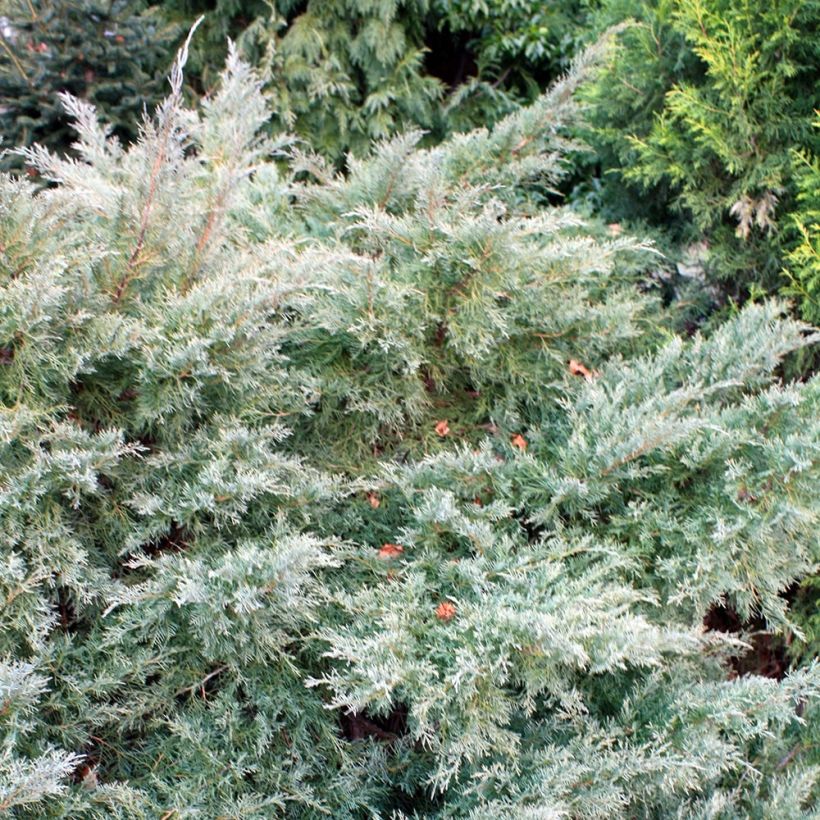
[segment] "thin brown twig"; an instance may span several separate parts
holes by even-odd
[[[141,216],[139,233],[135,247],[128,261],[125,274],[116,288],[113,297],[115,303],[120,301],[128,284],[133,278],[133,271],[138,261],[143,249],[155,196],[159,174],[164,163],[171,130],[175,119],[173,115],[181,101],[182,71],[188,57],[188,49],[193,35],[204,18],[200,16],[189,31],[186,41],[179,51],[171,73],[172,92],[167,102],[167,112],[160,138],[160,145],[152,167],[148,192]]]
[[[141,217],[140,229],[135,247],[128,261],[126,273],[120,281],[114,293],[113,299],[114,303],[118,303],[122,297],[127,286],[133,277],[132,273],[135,266],[143,249],[156,189],[158,176],[165,159],[165,149],[171,125],[170,116],[164,126],[162,134],[162,141],[152,167],[148,193]]]
[[[187,278],[190,282],[196,274],[201,266],[201,256],[210,238],[219,216],[223,208],[228,192],[228,186],[226,186],[220,191],[208,213],[205,225],[195,248],[191,265]]]
[[[200,681],[188,687],[177,690],[176,695],[178,696],[187,693],[192,692],[198,688],[202,689],[204,692],[204,686],[209,680],[230,668],[226,665],[216,669],[207,675]]]

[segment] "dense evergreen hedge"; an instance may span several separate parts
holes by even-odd
[[[99,126],[86,102],[62,98],[79,129],[76,162],[30,148],[23,156],[53,186],[36,194],[27,182],[5,177],[0,187],[2,548],[0,667],[3,738],[1,807],[19,817],[229,817],[764,816],[809,812],[818,799],[817,702],[820,669],[811,664],[780,681],[729,672],[746,636],[703,628],[719,605],[788,636],[788,610],[781,592],[817,566],[818,380],[786,385],[776,375],[783,358],[818,341],[778,303],[750,305],[710,334],[679,338],[647,282],[653,248],[544,202],[561,177],[584,63],[543,97],[497,124],[420,150],[418,132],[383,143],[341,177],[303,150],[271,163],[274,146],[259,134],[269,116],[256,76],[232,54],[220,89],[197,113],[183,107],[180,65],[172,75],[172,93],[135,145],[125,150]]]
[[[816,2],[699,0],[308,2],[238,3],[234,0],[100,3],[6,2],[0,82],[6,139],[24,146],[5,155],[0,192],[0,811],[19,818],[521,817],[811,817],[820,797],[818,624],[820,385],[817,375],[818,206]],[[172,43],[181,46],[164,96]],[[794,303],[768,299],[782,289]]]

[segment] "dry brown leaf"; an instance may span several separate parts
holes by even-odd
[[[380,500],[378,496],[374,493],[369,493],[367,497],[370,505],[373,509],[378,509],[380,505]]]

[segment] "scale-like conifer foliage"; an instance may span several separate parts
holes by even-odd
[[[55,186],[35,194],[27,183],[4,178],[0,187],[0,547],[4,571],[0,577],[0,808],[18,817],[104,818],[753,816],[808,810],[817,798],[818,670],[812,666],[781,681],[729,675],[728,659],[743,652],[742,636],[704,630],[703,617],[717,603],[788,630],[783,590],[817,565],[818,381],[785,385],[776,376],[783,357],[817,340],[777,304],[751,305],[712,334],[682,340],[671,333],[641,274],[653,250],[546,204],[546,193],[562,172],[563,131],[577,113],[573,93],[593,53],[540,100],[498,124],[421,151],[414,133],[383,144],[342,179],[314,158],[257,136],[268,115],[256,76],[231,53],[220,90],[196,113],[181,105],[183,53],[172,74],[172,94],[127,151],[100,126],[87,103],[63,98],[79,132],[78,159],[66,161],[34,147],[23,154]]]
[[[807,204],[796,197],[800,164],[794,152],[816,153],[817,141],[811,125],[820,90],[817,79],[819,4],[814,0],[752,0],[740,3],[729,0],[607,0],[599,13],[600,25],[609,25],[633,17],[638,21],[621,35],[619,52],[594,84],[590,95],[596,132],[593,138],[605,171],[603,197],[618,220],[629,214],[643,216],[687,241],[707,240],[706,265],[710,276],[736,298],[743,299],[749,291],[773,291],[784,285],[783,260],[791,245],[788,229],[791,210],[804,222]]]
[[[210,89],[223,62],[226,37],[236,38],[242,54],[263,69],[272,101],[273,127],[293,131],[319,152],[341,166],[348,151],[360,157],[369,153],[373,140],[385,139],[410,128],[424,128],[434,142],[457,130],[469,130],[477,124],[495,123],[525,100],[536,98],[541,88],[566,68],[584,35],[580,23],[586,13],[585,2],[576,0],[554,4],[503,0],[485,3],[426,0],[333,0],[311,1],[164,0],[160,7],[170,20],[191,22],[202,13],[204,22],[192,47],[191,66],[201,87]]]
[[[807,151],[794,151],[793,156],[798,191],[797,196],[798,207],[792,216],[793,247],[787,257],[788,274],[790,281],[790,290],[797,298],[803,318],[815,324],[820,323],[820,157]],[[814,128],[820,132],[820,112],[815,115]]]

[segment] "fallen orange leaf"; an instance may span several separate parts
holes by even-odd
[[[442,602],[436,608],[435,613],[437,618],[442,621],[450,621],[456,616],[456,609],[455,605],[449,602]]]
[[[517,448],[522,451],[526,451],[528,444],[525,438],[520,434],[516,434],[511,438],[511,442],[512,446]]]
[[[441,437],[447,436],[449,434],[450,430],[447,420],[440,420],[435,426],[435,432]]]
[[[591,382],[596,374],[580,362],[574,359],[570,359],[569,364],[569,370],[572,375],[583,376],[586,380]]]
[[[390,543],[384,543],[378,552],[378,557],[382,560],[387,560],[398,557],[403,554],[403,548],[401,545]]]

